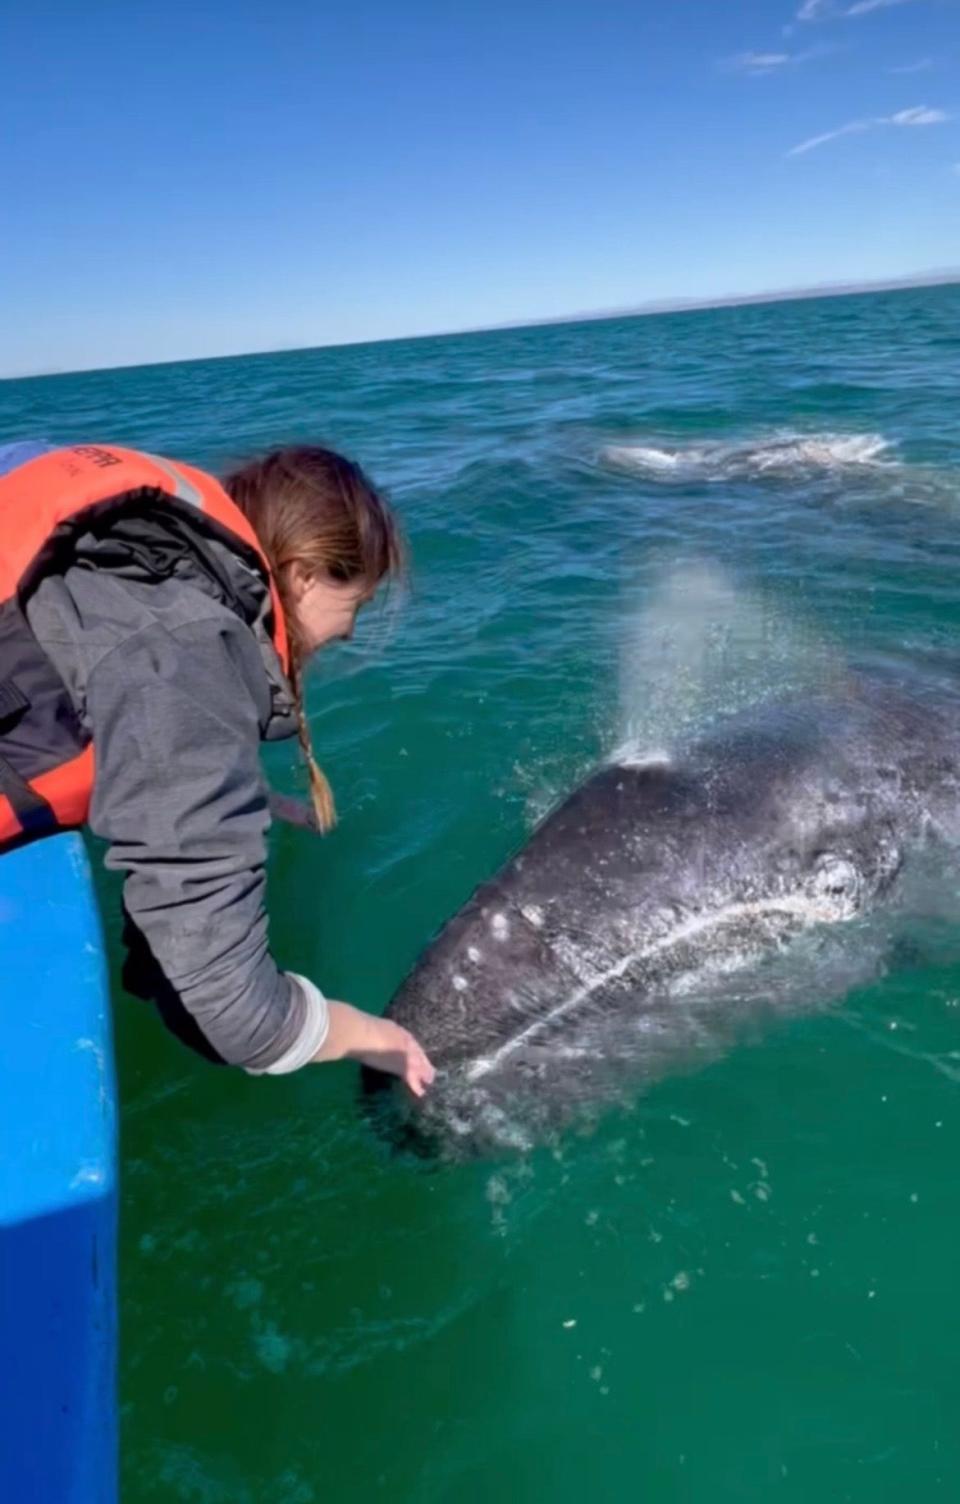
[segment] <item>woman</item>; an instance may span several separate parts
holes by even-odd
[[[279,971],[268,950],[264,894],[268,797],[259,762],[259,742],[299,734],[309,764],[316,820],[326,830],[335,818],[330,788],[313,758],[302,701],[302,665],[326,643],[351,636],[357,613],[403,564],[402,545],[393,515],[358,466],[330,451],[306,446],[275,451],[218,481],[191,467],[117,447],[20,445],[0,449],[0,852],[53,831],[85,823],[108,842],[107,866],[125,873],[124,900],[133,954],[162,980],[154,989],[171,1024],[205,1053],[254,1073],[283,1074],[311,1062],[350,1058],[395,1074],[420,1096],[434,1077],[429,1060],[409,1032],[342,1002],[327,1001],[311,980]]]

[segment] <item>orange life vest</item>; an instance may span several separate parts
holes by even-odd
[[[69,560],[71,541],[82,528],[113,512],[141,515],[160,507],[177,509],[188,521],[201,549],[204,536],[225,542],[261,573],[273,597],[269,633],[285,672],[290,672],[289,649],[279,596],[266,559],[249,523],[215,478],[190,466],[115,446],[82,445],[48,451],[0,476],[0,851],[42,835],[84,824],[93,792],[95,750],[78,719],[63,682],[30,630],[22,606],[39,579]]]

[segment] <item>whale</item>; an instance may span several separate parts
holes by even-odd
[[[877,677],[852,676],[822,692],[771,702],[726,718],[667,758],[614,760],[595,771],[550,813],[494,877],[484,881],[428,944],[386,1008],[387,1015],[416,1034],[438,1070],[435,1084],[418,1105],[391,1091],[390,1129],[427,1154],[454,1155],[530,1146],[579,1114],[725,1051],[745,1031],[771,1017],[823,1006],[884,965],[890,929],[875,916],[896,914],[910,899],[909,871],[931,870],[960,844],[960,710],[954,701]],[[365,1091],[382,1099],[386,1079],[368,1071]]]

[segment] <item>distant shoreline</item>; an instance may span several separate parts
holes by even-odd
[[[960,267],[910,276],[862,282],[837,282],[716,297],[660,299],[637,305],[463,327],[440,331],[387,336],[380,339],[337,341],[325,344],[291,345],[213,355],[181,357],[156,361],[126,362],[113,366],[97,366],[40,371],[0,377],[0,382],[32,380],[124,370],[140,370],[171,365],[192,364],[299,353],[329,349],[346,349],[436,339],[444,339],[533,328],[592,323],[730,308],[924,289],[960,285]]]
[[[655,300],[641,305],[482,326],[456,331],[463,334],[552,325],[597,322],[674,313],[715,310],[730,307],[750,306],[897,291],[919,290],[960,284],[960,268],[915,276],[864,282],[834,282],[789,289],[782,289],[701,299],[693,298]]]

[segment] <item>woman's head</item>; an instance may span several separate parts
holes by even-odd
[[[336,819],[329,785],[313,759],[302,702],[301,672],[304,661],[326,642],[351,636],[357,611],[372,598],[381,582],[404,573],[405,554],[401,533],[392,512],[358,465],[328,449],[309,446],[294,446],[273,451],[232,472],[224,480],[225,489],[250,522],[268,560],[279,591],[292,648],[293,676],[303,743],[311,773],[315,805],[322,828],[328,829]]]
[[[252,525],[271,566],[279,590],[296,656],[301,662],[324,643],[349,634],[357,609],[372,597],[382,580],[403,573],[404,551],[399,529],[390,509],[357,464],[327,449],[298,445],[273,451],[226,476],[224,487]]]

